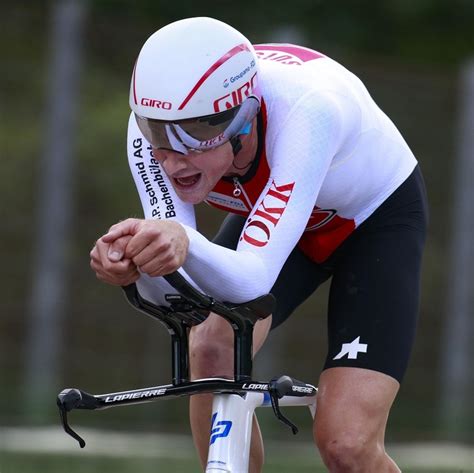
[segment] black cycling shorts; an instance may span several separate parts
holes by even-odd
[[[406,370],[414,339],[419,305],[421,264],[427,224],[427,198],[421,171],[418,166],[405,181],[374,213],[353,232],[325,262],[317,263],[311,260],[297,247],[291,253],[271,291],[277,299],[277,308],[273,315],[272,329],[284,322],[298,306],[314,292],[323,282],[332,276],[328,308],[328,352],[324,368],[339,367],[357,367],[375,370],[391,376],[400,382]],[[229,213],[213,241],[226,248],[236,248],[246,218]]]

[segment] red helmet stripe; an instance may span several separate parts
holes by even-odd
[[[224,63],[232,57],[242,51],[250,51],[249,47],[243,43],[233,48],[225,54],[212,65],[203,75],[196,84],[182,103],[178,108],[178,110],[182,110],[197,91],[209,76]]]

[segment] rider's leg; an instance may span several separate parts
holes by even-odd
[[[192,329],[190,339],[191,372],[193,379],[218,375],[233,376],[233,333],[228,324],[218,316],[214,315],[208,320]],[[271,291],[276,297],[278,304],[273,316],[272,329],[285,321],[298,305],[313,293],[316,288],[330,277],[330,271],[326,268],[314,264],[297,246],[289,256]],[[212,395],[196,395],[191,398],[190,408],[191,425],[195,443],[204,466],[208,452]],[[233,250],[237,247],[246,218],[235,214],[228,214],[213,242]],[[250,473],[259,473],[263,464],[263,445],[257,421],[254,416],[250,462]],[[270,318],[257,323],[254,333],[254,354],[262,346],[270,328]]]
[[[211,314],[206,321],[192,328],[189,339],[191,375],[192,379],[208,378],[213,376],[231,378],[233,377],[233,346],[234,340],[233,331],[228,322],[218,315]],[[201,394],[192,396],[190,400],[190,421],[195,445],[198,451],[203,469],[206,465],[209,442],[211,412],[212,406],[212,394]],[[254,416],[250,454],[249,467],[249,473],[258,473],[262,470],[264,458],[262,440],[257,420]],[[254,355],[260,348],[268,335],[271,324],[271,316],[266,319],[257,322],[254,329],[253,348]]]
[[[399,383],[388,375],[367,369],[338,367],[325,370],[320,377],[318,389],[318,404],[314,426],[314,436],[323,460],[331,473],[399,473],[400,471],[393,461],[386,453],[384,447],[384,435],[389,411],[399,387]]]
[[[369,217],[340,248],[335,257],[328,309],[328,354],[319,384],[318,405],[315,423],[315,438],[323,458],[331,473],[392,473],[400,471],[384,451],[384,434],[389,412],[408,364],[415,333],[419,303],[421,260],[426,230],[426,211],[421,176],[417,168],[410,178]]]

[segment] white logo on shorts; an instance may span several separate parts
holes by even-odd
[[[368,345],[359,343],[360,341],[360,335],[350,343],[344,343],[340,352],[332,360],[338,360],[342,358],[346,355],[348,356],[348,359],[357,359],[358,353],[366,353]]]

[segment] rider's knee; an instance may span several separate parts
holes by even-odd
[[[217,376],[231,377],[233,374],[233,339],[222,332],[216,334],[217,330],[206,328],[200,329],[198,326],[190,338],[189,345],[189,350],[191,361],[191,369],[193,378],[201,378]]]
[[[371,465],[371,458],[379,454],[380,446],[366,435],[362,432],[352,432],[349,430],[341,432],[330,432],[328,429],[316,428],[316,444],[325,463],[331,473],[348,473],[364,471],[363,465]]]

